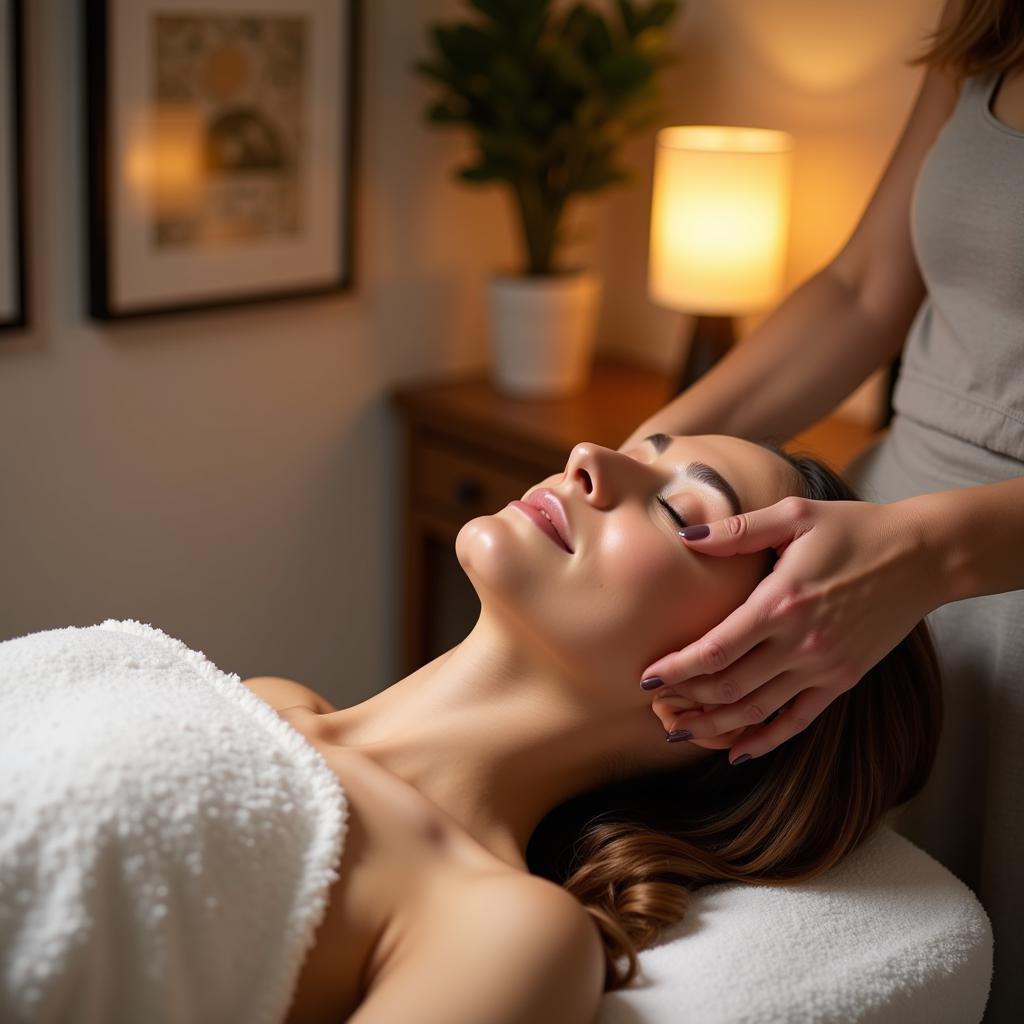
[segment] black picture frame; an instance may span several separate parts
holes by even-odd
[[[163,297],[159,300],[126,302],[115,294],[115,261],[118,257],[118,238],[113,219],[117,214],[117,190],[126,186],[115,149],[116,108],[121,98],[112,59],[112,36],[118,16],[133,16],[133,0],[81,0],[84,20],[85,72],[85,137],[88,199],[86,233],[88,252],[87,312],[100,322],[330,295],[349,291],[354,287],[355,213],[359,96],[361,0],[315,0],[338,9],[337,24],[344,43],[338,57],[340,95],[333,123],[338,132],[338,165],[333,171],[336,180],[340,177],[337,196],[338,218],[335,250],[338,270],[328,281],[292,282],[277,288],[258,283],[251,288],[204,296]],[[294,15],[296,4],[289,0],[280,0],[280,16]],[[224,4],[212,0],[209,17],[223,16]],[[203,14],[192,4],[181,9],[194,17]],[[163,2],[161,13],[174,10],[174,0]],[[240,5],[239,19],[250,12]]]
[[[21,0],[0,0],[0,76],[5,76],[0,83],[0,222],[0,322],[0,340],[11,336],[10,332],[29,327],[27,249],[25,224],[28,198],[26,164],[24,54],[24,20]]]

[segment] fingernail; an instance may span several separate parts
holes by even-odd
[[[641,687],[646,690],[652,690],[662,686],[665,682],[659,677],[654,676],[643,679],[641,682]]]
[[[730,764],[737,765],[745,762],[751,759],[752,754],[746,753],[733,760]]]
[[[710,526],[705,524],[686,527],[680,531],[681,536],[685,539],[690,540],[697,540],[702,539],[708,536],[710,532]]]
[[[692,733],[687,730],[676,730],[668,733],[666,737],[668,742],[675,742],[684,740],[688,740],[692,738]]]

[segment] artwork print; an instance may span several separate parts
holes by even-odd
[[[350,0],[85,0],[87,11],[88,164],[90,169],[90,313],[99,318],[135,316],[343,290],[351,286],[357,7]]]
[[[183,137],[193,139],[195,167],[175,181],[174,164],[167,169],[163,200],[156,206],[152,225],[155,247],[187,247],[191,245],[243,244],[253,239],[293,234],[301,230],[305,119],[309,86],[306,71],[308,25],[300,18],[194,16],[180,17],[157,15],[154,28],[154,101],[157,153],[173,151]]]

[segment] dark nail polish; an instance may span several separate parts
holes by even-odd
[[[654,676],[642,680],[640,686],[646,690],[652,690],[662,686],[664,681],[660,677]]]
[[[668,742],[675,742],[684,740],[688,740],[692,738],[692,733],[687,730],[676,730],[668,733],[666,738]]]
[[[680,532],[683,537],[688,540],[697,540],[702,539],[708,536],[710,532],[710,526],[705,524],[686,527]]]
[[[736,765],[743,763],[751,759],[752,755],[747,752],[739,757],[734,761],[730,762],[731,764]]]

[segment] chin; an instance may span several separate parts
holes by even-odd
[[[506,596],[522,593],[536,578],[535,563],[533,559],[524,556],[522,540],[517,536],[509,523],[495,515],[477,517],[466,522],[458,532],[455,542],[455,553],[460,565],[482,600],[485,592],[490,591]]]
[[[455,543],[456,557],[480,600],[482,610],[504,624],[522,639],[577,666],[582,675],[591,672],[590,664],[599,666],[622,647],[617,619],[620,615],[616,604],[614,616],[604,614],[601,604],[592,602],[583,607],[572,596],[572,587],[559,571],[560,553],[541,531],[536,530],[536,537],[527,532],[535,529],[526,521],[524,530],[511,516],[479,516],[464,524],[457,535]]]

